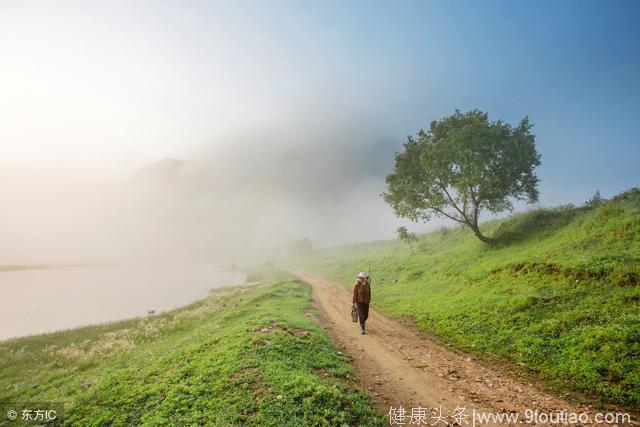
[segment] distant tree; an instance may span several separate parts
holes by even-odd
[[[418,241],[417,236],[413,233],[408,232],[407,228],[403,226],[400,226],[396,231],[397,234],[399,239],[404,242],[408,244],[410,248],[412,255],[414,252],[412,244],[412,243]]]
[[[382,195],[398,216],[416,221],[421,220],[428,221],[433,215],[447,218],[469,227],[480,240],[486,243],[495,243],[494,239],[481,233],[478,223],[479,212],[483,210],[495,213],[514,209],[511,199],[524,200],[532,203],[538,200],[537,177],[532,170],[540,164],[540,157],[535,148],[535,137],[532,133],[528,118],[524,117],[516,128],[502,121],[489,121],[487,113],[477,110],[462,113],[457,109],[453,115],[431,122],[429,131],[420,130],[416,136],[409,136],[404,144],[404,152],[396,153],[394,170],[386,177],[387,191]]]
[[[305,256],[310,254],[313,246],[311,240],[308,238],[303,238],[299,240],[300,251],[301,255],[305,255]]]
[[[310,254],[312,250],[312,241],[308,238],[302,238],[298,239],[292,239],[287,246],[287,251],[290,255],[305,256]]]
[[[604,204],[604,199],[601,195],[598,189],[594,194],[585,204],[590,207],[596,207],[602,205],[603,202]]]

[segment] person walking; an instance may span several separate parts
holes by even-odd
[[[361,329],[361,334],[365,334],[365,323],[368,317],[370,299],[371,299],[370,279],[364,272],[360,272],[356,278],[356,281],[353,290],[353,294],[352,303],[357,309],[359,321]]]

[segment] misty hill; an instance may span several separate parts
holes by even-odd
[[[599,205],[577,207],[565,206],[552,209],[539,209],[483,224],[484,230],[508,242],[494,249],[482,244],[466,229],[443,229],[420,236],[413,256],[408,246],[398,241],[381,241],[317,250],[303,262],[307,268],[351,286],[355,274],[371,265],[373,281],[373,307],[389,315],[411,320],[421,329],[436,333],[443,341],[491,360],[506,361],[518,371],[563,392],[583,393],[596,400],[637,408],[640,404],[640,242],[640,189],[633,189]]]
[[[285,133],[274,130],[241,137],[224,145],[188,159],[165,159],[144,166],[132,176],[132,186],[136,188],[142,211],[153,211],[158,230],[186,236],[197,250],[208,247],[226,256],[254,251],[266,256],[276,254],[293,238],[309,237],[316,245],[337,244],[360,239],[362,235],[377,237],[388,236],[397,220],[379,195],[384,187],[384,177],[391,167],[394,144],[382,138],[359,133],[349,129],[325,129],[321,132],[311,126],[300,130],[289,130]],[[183,238],[179,244],[186,244]]]

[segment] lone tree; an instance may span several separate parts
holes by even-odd
[[[413,233],[408,232],[407,228],[403,226],[400,226],[396,231],[397,234],[399,239],[404,242],[408,244],[410,248],[412,254],[414,253],[413,249],[412,244],[418,240],[416,235]]]
[[[516,128],[502,121],[489,121],[488,114],[478,110],[462,113],[457,109],[453,115],[431,122],[429,131],[420,130],[416,136],[409,136],[404,144],[404,152],[396,153],[394,170],[386,177],[387,191],[381,195],[398,216],[408,218],[414,221],[423,220],[427,221],[434,215],[448,218],[469,227],[480,240],[486,243],[495,243],[495,239],[482,234],[478,225],[479,211],[484,210],[495,213],[514,209],[511,199],[524,200],[532,203],[538,200],[537,177],[532,170],[540,164],[540,157],[535,148],[535,137],[532,133],[528,117],[524,117]]]

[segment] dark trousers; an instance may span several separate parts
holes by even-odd
[[[362,328],[364,328],[366,320],[368,319],[369,305],[370,304],[356,303],[357,311],[358,311],[359,321]]]

